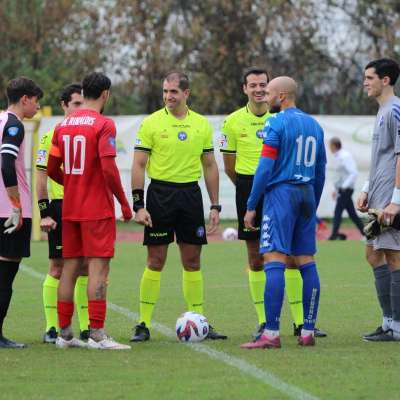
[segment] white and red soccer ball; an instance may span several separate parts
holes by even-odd
[[[209,325],[207,319],[203,315],[193,312],[186,312],[179,317],[176,322],[176,332],[178,340],[185,342],[199,342],[203,340],[207,337],[209,330]]]

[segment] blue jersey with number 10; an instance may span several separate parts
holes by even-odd
[[[252,192],[248,200],[248,210],[254,210],[258,200],[263,196],[266,190],[280,183],[299,184],[310,184],[314,186],[315,201],[317,207],[320,199],[325,178],[326,153],[325,151],[323,130],[314,118],[296,108],[289,108],[272,116],[267,121],[264,130],[265,137],[260,160],[254,179]]]
[[[267,186],[269,187],[281,182],[296,184],[314,183],[316,176],[321,170],[325,170],[326,158],[323,130],[315,119],[300,110],[296,108],[289,108],[268,119],[265,126],[265,137],[264,144],[272,147],[278,149],[278,156],[276,160],[275,167]]]

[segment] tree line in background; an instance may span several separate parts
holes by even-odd
[[[1,39],[0,76],[0,108],[7,106],[4,90],[8,80],[19,75],[26,75],[36,80],[46,92],[42,104],[51,105],[55,113],[61,113],[58,103],[58,93],[65,84],[81,80],[84,74],[96,70],[106,72],[113,80],[112,99],[106,111],[110,114],[147,114],[162,106],[161,79],[170,69],[181,69],[187,72],[191,80],[191,104],[196,111],[207,114],[226,114],[243,104],[245,100],[241,88],[242,69],[254,64],[267,66],[272,76],[290,75],[300,83],[301,90],[298,105],[307,112],[318,114],[369,114],[375,112],[376,104],[367,100],[362,88],[363,70],[369,60],[380,57],[392,57],[400,61],[400,2],[396,0],[257,0],[204,0],[200,2],[179,0],[0,0],[0,35]]]

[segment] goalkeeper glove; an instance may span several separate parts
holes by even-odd
[[[9,234],[11,234],[20,229],[23,223],[22,216],[22,212],[21,208],[12,207],[12,212],[9,218],[5,221],[4,226],[4,227],[9,229],[4,230],[4,233]]]
[[[374,239],[388,228],[392,228],[400,231],[400,214],[395,215],[394,219],[390,225],[385,225],[380,222],[383,210],[379,209],[368,209],[369,220],[363,230],[365,235],[367,239]]]

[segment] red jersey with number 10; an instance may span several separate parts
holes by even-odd
[[[115,216],[113,195],[107,186],[102,172],[101,163],[101,157],[116,157],[116,131],[114,122],[110,119],[93,110],[81,109],[76,111],[66,118],[56,127],[52,142],[60,151],[63,164],[64,176],[64,195],[62,219],[78,221],[97,220],[108,218]]]

